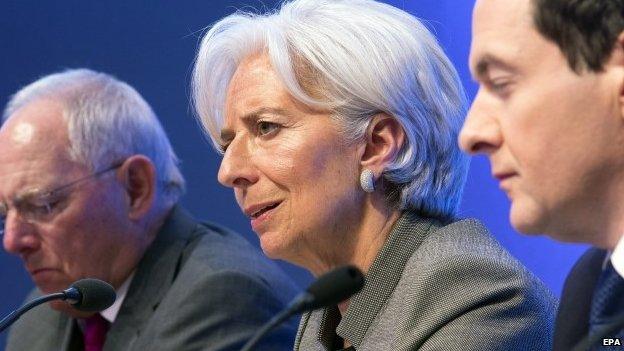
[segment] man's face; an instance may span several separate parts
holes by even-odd
[[[20,257],[36,285],[45,293],[57,292],[66,288],[73,282],[81,278],[90,277],[102,279],[118,287],[133,269],[141,254],[138,243],[141,239],[131,233],[122,186],[116,181],[116,175],[114,170],[80,183],[63,191],[49,199],[51,211],[33,219],[27,214],[42,210],[37,195],[92,174],[87,168],[69,159],[67,152],[69,142],[60,104],[47,100],[41,100],[27,105],[16,112],[0,130],[0,200],[8,206],[3,242],[5,250]],[[64,304],[56,304],[56,308],[67,309]]]
[[[489,157],[493,176],[500,180],[500,188],[506,192],[511,201],[510,220],[515,229],[525,233],[546,233],[560,240],[589,242],[599,246],[608,246],[607,240],[593,235],[596,230],[612,230],[608,227],[615,215],[620,218],[624,208],[621,200],[624,163],[624,139],[621,100],[622,70],[615,61],[620,57],[612,57],[601,73],[573,72],[557,46],[540,35],[533,26],[530,0],[478,0],[475,6],[473,20],[473,39],[470,57],[471,71],[480,86],[459,138],[461,148],[470,153],[483,153]]]

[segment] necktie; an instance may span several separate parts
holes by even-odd
[[[624,279],[617,273],[609,260],[607,267],[603,270],[596,286],[592,300],[590,312],[590,328],[589,333],[591,335],[599,331],[603,327],[611,323],[615,318],[624,313]],[[606,338],[624,338],[624,330],[619,330],[613,335],[607,335]],[[603,346],[600,340],[592,350],[597,350],[608,349],[608,346]]]
[[[99,313],[98,313],[86,319],[85,320],[85,326],[83,335],[84,337],[84,351],[102,351],[106,336],[109,326],[109,322],[104,319]]]

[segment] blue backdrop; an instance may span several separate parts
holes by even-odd
[[[42,75],[67,68],[86,67],[111,73],[133,85],[149,102],[160,117],[182,162],[182,169],[187,179],[189,192],[181,202],[197,216],[224,224],[238,231],[251,241],[257,243],[246,218],[241,215],[230,191],[219,185],[216,180],[219,158],[199,131],[189,108],[189,78],[198,39],[203,28],[238,8],[274,8],[276,1],[168,1],[97,1],[69,0],[58,2],[27,0],[6,0],[0,13],[0,97],[3,106],[12,92]],[[476,157],[472,162],[462,207],[462,215],[480,218],[505,247],[548,285],[555,294],[559,295],[565,275],[585,247],[558,243],[542,237],[530,238],[515,233],[508,223],[509,202],[490,176],[489,165],[484,157]],[[425,21],[436,35],[458,69],[471,98],[477,88],[470,78],[467,63],[470,41],[470,17],[473,0],[394,0],[387,2],[404,9]],[[19,306],[32,284],[18,260],[0,249],[0,316]],[[310,281],[310,276],[302,270],[285,263],[280,264],[302,287]],[[4,348],[5,334],[0,336],[0,349]]]

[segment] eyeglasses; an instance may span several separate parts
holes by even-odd
[[[124,161],[120,161],[115,163],[111,166],[53,189],[45,192],[36,192],[20,195],[13,200],[11,206],[17,213],[22,220],[28,223],[32,223],[44,221],[50,219],[56,207],[62,200],[59,195],[69,189],[78,185],[83,184],[104,174],[120,167]],[[0,202],[0,237],[4,235],[7,215],[10,208],[6,202]]]

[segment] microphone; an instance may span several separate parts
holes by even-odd
[[[98,312],[106,309],[112,305],[116,299],[116,294],[114,288],[108,283],[98,279],[86,278],[75,282],[67,289],[62,292],[67,296],[66,300],[75,308],[81,311],[90,312]]]
[[[26,312],[35,307],[49,301],[58,300],[64,300],[80,311],[93,312],[98,312],[104,310],[109,307],[115,302],[116,296],[115,291],[111,285],[103,281],[97,279],[87,278],[75,282],[67,289],[61,292],[42,296],[27,303],[18,309],[12,312],[0,321],[0,333],[13,323]]]
[[[240,351],[250,351],[266,333],[292,316],[292,315],[338,304],[361,290],[364,285],[365,280],[361,271],[357,268],[353,266],[344,266],[335,269],[325,274],[312,283],[307,289],[296,297],[284,310],[274,317],[259,330],[254,335],[243,347]]]

